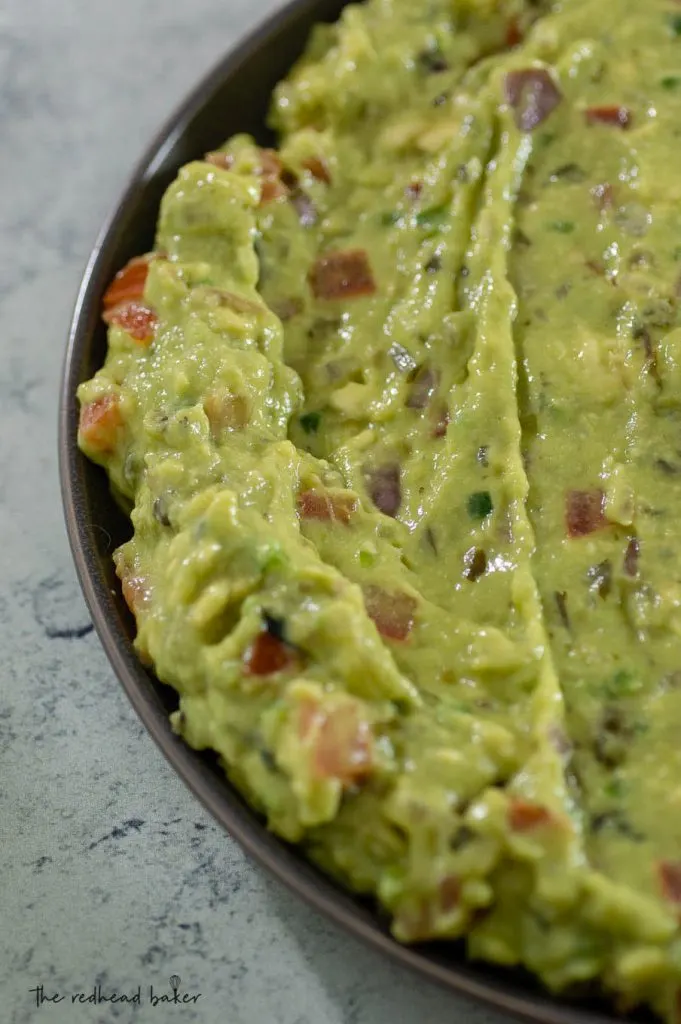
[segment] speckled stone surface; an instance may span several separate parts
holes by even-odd
[[[82,269],[97,230],[151,133],[210,64],[276,4],[271,0],[115,0],[4,0],[0,6],[0,675],[0,1024],[175,1021],[238,1024],[499,1024],[502,1019],[404,973],[318,917],[257,869],[194,800],[145,734],[111,671],[93,631],[74,576],[63,525],[56,470],[57,389],[66,331]],[[140,991],[142,1005],[72,1003],[71,996],[91,993],[99,983],[102,996]],[[178,993],[201,998],[183,1005],[151,1004],[148,993],[173,995],[168,978],[180,977]],[[45,997],[62,996],[37,1008],[35,989],[42,984]]]

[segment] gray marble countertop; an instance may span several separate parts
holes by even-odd
[[[250,1024],[501,1024],[500,1018],[400,970],[327,923],[258,870],[195,801],[141,727],[94,636],[75,578],[63,526],[56,467],[57,390],[67,326],[82,270],[96,233],[148,138],[202,73],[252,25],[276,5],[275,0],[115,0],[4,0],[0,7],[0,619],[2,623],[0,742],[0,1022],[60,1024],[165,1021]],[[102,994],[141,992],[141,1005],[73,1003],[70,997],[100,984]],[[148,990],[171,995],[170,976],[180,976],[180,992],[201,997],[184,1005],[151,1005]],[[61,1001],[35,1005],[40,985],[45,997],[62,996]]]

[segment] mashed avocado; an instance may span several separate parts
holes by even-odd
[[[471,957],[529,968],[553,991],[600,985],[623,1011],[643,1003],[675,1022],[681,987],[681,338],[681,8],[670,0],[370,0],[313,33],[306,56],[276,90],[271,114],[280,148],[264,149],[244,135],[183,168],[162,202],[155,250],[124,268],[104,296],[110,347],[104,368],[80,388],[82,449],[107,469],[117,496],[130,508],[135,536],[115,554],[124,594],[137,622],[139,655],[181,696],[173,724],[191,746],[218,751],[228,775],[277,832],[354,890],[378,897],[401,941],[465,937]]]

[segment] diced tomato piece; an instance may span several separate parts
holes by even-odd
[[[547,808],[524,800],[520,798],[514,798],[509,805],[508,814],[509,825],[514,832],[526,832],[547,824],[553,820],[553,816]]]
[[[585,536],[603,528],[608,525],[604,514],[605,498],[604,492],[600,489],[590,490],[572,490],[567,493],[565,515],[567,535],[572,538]]]
[[[109,453],[115,450],[117,443],[119,432],[123,425],[123,420],[120,410],[119,397],[115,393],[97,398],[81,407],[79,426],[79,435],[83,442],[90,448],[101,453]]]
[[[401,487],[401,469],[398,463],[391,462],[371,469],[366,473],[367,490],[372,501],[379,510],[390,517],[396,517],[400,507],[402,498]]]
[[[505,42],[508,48],[513,48],[519,45],[523,40],[523,35],[517,19],[513,17],[508,23]]]
[[[267,177],[263,179],[261,191],[260,206],[264,205],[277,199],[288,195],[289,191],[282,181],[276,178]]]
[[[360,719],[357,707],[351,704],[345,704],[327,711],[310,698],[301,702],[299,710],[298,728],[300,739],[304,741],[308,738],[312,730],[316,728],[318,733],[314,750],[314,768],[320,777],[336,778],[348,786],[366,776],[371,768],[373,743],[371,730],[368,724]]]
[[[259,152],[259,161],[254,169],[255,173],[263,178],[261,197],[261,205],[289,192],[280,180],[283,168],[279,157],[275,150],[262,148]],[[230,154],[219,152],[210,152],[205,155],[204,159],[209,163],[224,170],[230,170],[234,164],[234,157]]]
[[[660,881],[664,897],[670,902],[681,905],[681,862],[677,861],[660,861],[657,866]]]
[[[104,311],[103,318],[107,324],[114,324],[121,327],[134,339],[144,345],[151,343],[158,320],[156,314],[149,308],[136,302],[126,301]]]
[[[330,300],[370,295],[376,292],[376,285],[366,251],[360,249],[329,252],[317,260],[309,272],[308,279],[314,296],[319,299]]]
[[[349,703],[325,713],[321,709],[317,711],[315,722],[318,731],[314,745],[314,772],[322,778],[336,778],[345,785],[352,785],[364,778],[371,772],[373,760],[373,737],[370,725],[359,717],[358,709]]]
[[[228,170],[233,166],[234,160],[233,155],[221,152],[210,152],[205,155],[204,160],[209,163],[221,169]]]
[[[302,166],[310,172],[314,178],[328,185],[332,180],[330,174],[329,169],[325,161],[318,157],[312,156],[302,162]]]
[[[105,311],[124,303],[141,300],[143,296],[149,268],[149,264],[153,256],[142,256],[130,260],[123,269],[118,272],[104,294],[102,301]]]
[[[123,596],[129,609],[133,615],[137,616],[141,608],[148,602],[150,595],[149,581],[145,576],[133,567],[129,565],[122,551],[118,551],[114,557],[116,573],[120,580]]]
[[[297,660],[295,650],[283,641],[264,630],[257,635],[246,653],[245,660],[245,667],[248,674],[260,676],[273,674],[291,667]]]
[[[357,500],[348,495],[339,494],[333,495],[325,491],[312,489],[299,493],[297,500],[297,507],[299,515],[303,518],[321,520],[338,521],[344,524],[348,524],[357,507]]]
[[[258,162],[253,171],[262,178],[260,206],[264,205],[282,196],[288,195],[288,189],[281,179],[283,170],[281,161],[275,150],[262,148],[259,152]],[[224,170],[230,170],[234,164],[234,157],[230,154],[219,152],[209,152],[204,157],[205,161]]]
[[[630,127],[632,120],[632,115],[630,110],[623,106],[613,105],[589,107],[585,111],[585,117],[588,124],[601,124],[608,125],[622,129],[626,129]]]
[[[260,172],[263,177],[279,177],[283,171],[283,166],[277,152],[269,148],[260,150]]]
[[[289,194],[289,189],[282,179],[283,166],[277,152],[271,149],[261,149],[260,154],[260,165],[256,172],[262,177],[261,197],[260,202],[261,206]]]
[[[376,585],[368,585],[363,588],[365,607],[369,616],[374,622],[380,634],[388,639],[400,641],[406,640],[413,628],[417,603],[411,595],[399,592],[391,593]]]
[[[147,581],[143,578],[139,576],[127,576],[122,578],[121,582],[122,592],[127,605],[131,612],[136,616],[141,608],[147,601],[149,592]]]
[[[546,69],[534,68],[527,68],[507,72],[504,79],[504,98],[515,113],[515,124],[523,133],[532,131],[545,121],[562,100],[562,94],[551,75]]]

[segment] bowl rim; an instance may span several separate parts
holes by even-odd
[[[211,67],[161,125],[134,166],[98,234],[86,264],[72,314],[62,367],[58,415],[58,453],[60,488],[69,543],[79,582],[99,640],[116,675],[141,721],[169,763],[201,804],[254,861],[310,906],[360,940],[385,954],[393,964],[402,966],[480,1004],[538,1024],[613,1024],[619,1019],[563,1002],[542,991],[512,991],[507,980],[484,976],[492,964],[449,963],[414,946],[401,945],[382,927],[373,913],[363,913],[353,898],[308,864],[301,853],[289,852],[284,841],[273,835],[255,811],[248,807],[226,778],[220,784],[210,776],[199,755],[171,732],[168,719],[144,688],[148,676],[125,636],[106,612],[113,610],[113,598],[107,583],[95,569],[99,558],[91,534],[81,513],[86,504],[85,459],[78,448],[73,415],[81,351],[93,329],[88,309],[99,296],[98,270],[115,240],[116,226],[142,183],[152,176],[209,96],[244,63],[255,56],[261,44],[295,18],[319,6],[319,0],[293,0],[266,16]]]

